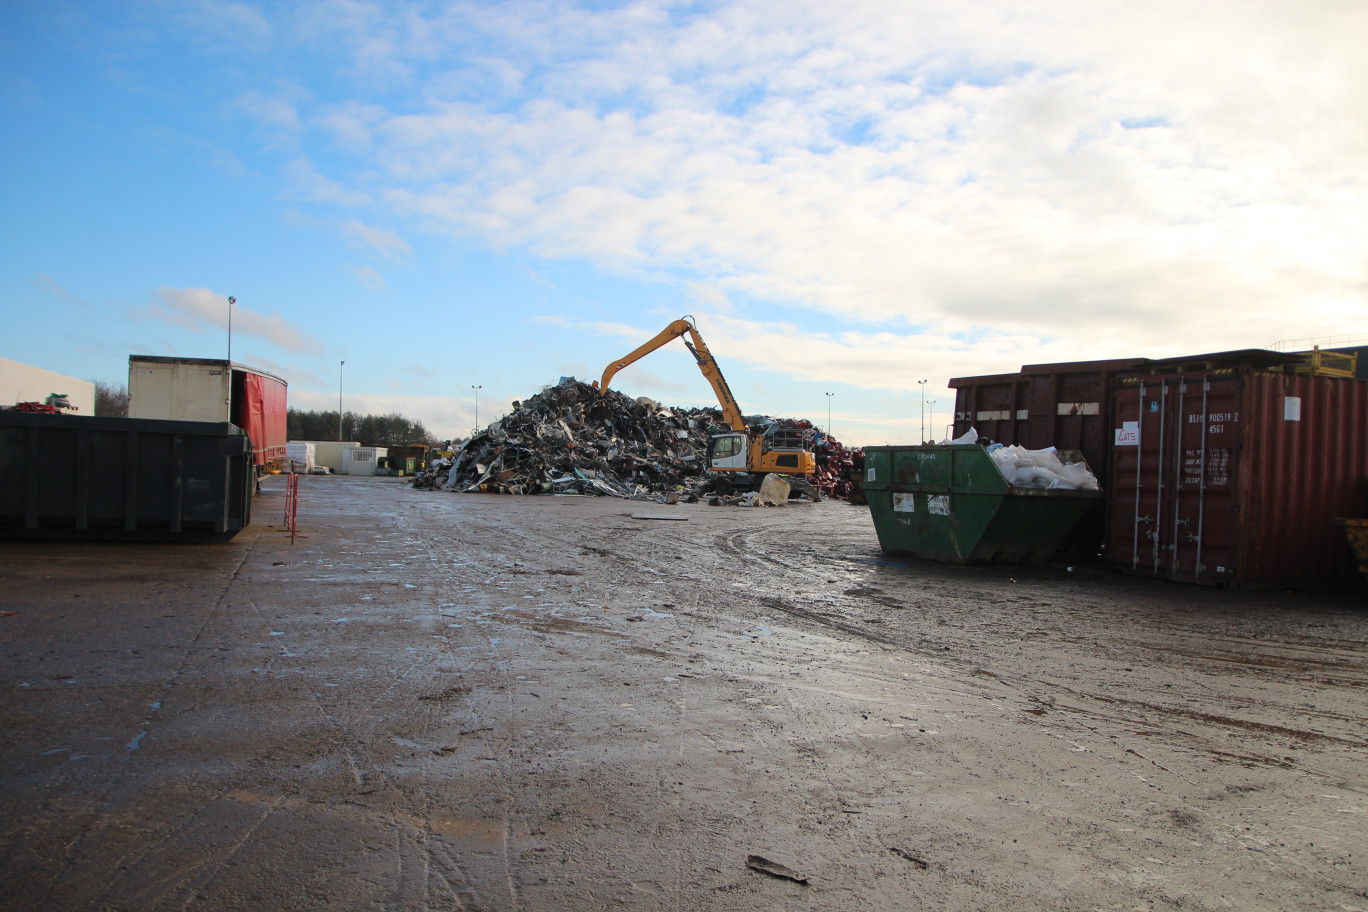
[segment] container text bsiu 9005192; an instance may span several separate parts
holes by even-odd
[[[1368,382],[1300,375],[1250,364],[1118,378],[1112,389],[1113,442],[1108,489],[1108,561],[1141,575],[1237,587],[1313,586],[1354,579],[1355,565],[1335,518],[1368,516]]]

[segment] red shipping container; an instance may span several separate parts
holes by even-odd
[[[1020,373],[951,379],[949,386],[957,390],[954,435],[961,435],[971,427],[994,441],[1036,449],[1052,446],[1081,452],[1099,479],[1106,479],[1111,440],[1110,383],[1115,376],[1134,371],[1149,362],[1144,358],[1133,358],[1099,361],[1024,365]]]
[[[957,390],[954,435],[961,435],[973,426],[982,437],[1035,450],[1050,447],[1081,452],[1095,475],[1105,485],[1108,477],[1112,426],[1110,385],[1113,378],[1149,364],[1145,358],[1025,365],[1019,373],[951,379],[949,386]],[[1063,547],[1083,555],[1095,555],[1102,551],[1107,532],[1104,505],[1099,502],[1080,522]]]
[[[949,380],[949,387],[956,390],[954,422],[951,437],[958,437],[973,427],[981,436],[1003,443],[1024,445],[1025,430],[1029,422],[1029,411],[1027,407],[1027,379],[1022,373],[956,378]],[[939,436],[939,429],[933,429],[931,436]]]
[[[1368,517],[1368,382],[1300,375],[1249,363],[1222,367],[1215,361],[1203,369],[1118,379],[1112,389],[1113,445],[1108,500],[1108,561],[1127,571],[1155,577],[1234,587],[1303,587],[1356,579],[1355,564],[1336,517]]]

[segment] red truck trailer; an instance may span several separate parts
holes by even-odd
[[[129,418],[142,418],[219,422],[228,421],[242,429],[251,440],[253,461],[260,473],[275,459],[286,458],[287,428],[287,381],[262,370],[224,360],[133,355],[129,360]]]

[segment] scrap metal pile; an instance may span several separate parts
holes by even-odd
[[[668,492],[690,502],[709,492],[714,476],[707,469],[706,451],[710,435],[728,430],[717,408],[667,408],[646,397],[635,399],[612,390],[602,395],[593,386],[565,377],[559,383],[522,402],[513,402],[513,412],[471,437],[448,459],[435,459],[414,482],[415,487],[450,491],[516,494],[591,494],[637,499],[658,499]],[[849,469],[849,451],[829,439],[822,453],[834,454],[823,471],[833,490],[840,488]],[[811,434],[812,425],[805,421],[781,420],[779,424]]]
[[[860,497],[860,478],[864,468],[864,448],[847,448],[833,437],[818,433],[814,435],[813,450],[818,468],[814,483],[826,497],[831,498],[855,500]]]
[[[646,497],[655,492],[681,487],[696,493],[706,474],[705,455],[710,432],[722,429],[720,413],[713,408],[667,409],[647,398],[633,399],[610,389],[604,396],[588,384],[568,378],[523,402],[513,402],[513,412],[467,440],[447,465],[437,464],[414,482],[416,487],[437,487],[451,491],[520,494],[553,493],[599,494],[622,497]]]

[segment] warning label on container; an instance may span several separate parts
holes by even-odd
[[[1204,483],[1206,487],[1218,487],[1228,485],[1229,449],[1223,448],[1211,448],[1204,453],[1199,449],[1185,449],[1183,460],[1183,479],[1182,484],[1186,487],[1199,488]],[[1205,481],[1203,481],[1203,462],[1205,458]]]
[[[927,506],[929,514],[948,516],[950,515],[950,499],[948,495],[941,495],[927,497]]]
[[[915,495],[912,493],[902,493],[896,492],[892,494],[893,502],[893,510],[896,512],[905,512],[910,513],[915,512]]]

